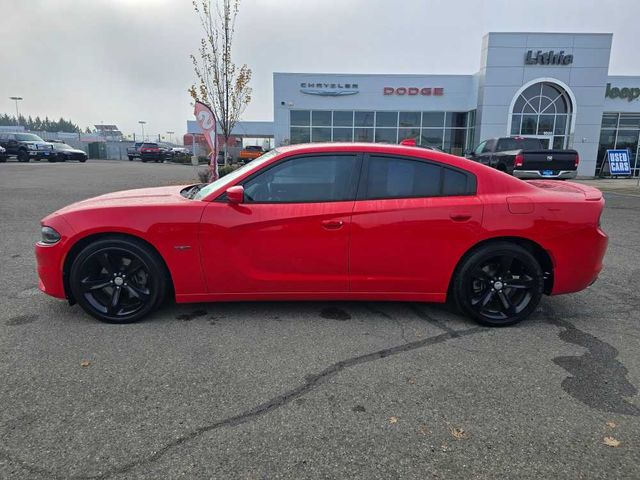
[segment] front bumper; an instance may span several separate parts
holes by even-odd
[[[39,281],[38,286],[41,291],[53,297],[64,299],[66,298],[63,281],[63,270],[64,256],[63,249],[59,242],[53,245],[47,245],[39,242],[34,245]]]
[[[30,158],[37,159],[44,159],[55,158],[56,156],[55,152],[51,150],[29,150],[28,153]]]
[[[577,170],[572,170],[568,171],[564,170],[557,171],[553,171],[553,174],[547,175],[543,174],[544,170],[513,170],[513,176],[517,178],[524,179],[571,179],[575,178],[577,174]]]

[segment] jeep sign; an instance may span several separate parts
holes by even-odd
[[[639,98],[640,96],[640,88],[622,87],[611,87],[611,83],[607,83],[606,86],[605,98],[615,99],[616,98],[625,99],[630,102]]]

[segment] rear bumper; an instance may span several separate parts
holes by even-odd
[[[554,249],[553,255],[554,267],[554,281],[552,295],[576,292],[583,290],[596,281],[603,266],[603,259],[605,255],[608,243],[608,236],[598,227],[590,227],[579,231],[558,241],[558,248]]]
[[[577,170],[569,170],[571,171],[561,170],[553,175],[543,175],[541,170],[514,170],[513,174],[516,178],[525,179],[574,179],[577,175]]]

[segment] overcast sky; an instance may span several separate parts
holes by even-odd
[[[253,101],[242,116],[246,120],[272,120],[272,75],[273,71],[369,73],[475,73],[479,66],[481,37],[490,31],[613,32],[610,74],[640,75],[640,0],[464,0],[245,0],[241,3],[234,50],[236,64],[247,63],[253,70]],[[138,120],[147,120],[146,132],[157,134],[172,130],[181,135],[186,131],[186,120],[193,118],[187,89],[194,80],[189,55],[197,49],[201,34],[190,0],[0,0],[0,112],[15,112],[15,106],[8,96],[21,95],[20,113],[70,119],[84,127],[98,123],[116,124],[126,133],[139,132]]]

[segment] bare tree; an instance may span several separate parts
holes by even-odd
[[[236,19],[239,9],[240,0],[191,0],[205,34],[196,55],[191,55],[197,82],[188,90],[192,97],[210,106],[217,118],[224,141],[224,160],[227,165],[227,145],[232,131],[240,116],[250,101],[252,90],[249,85],[252,70],[245,64],[238,69],[232,60],[232,48]]]

